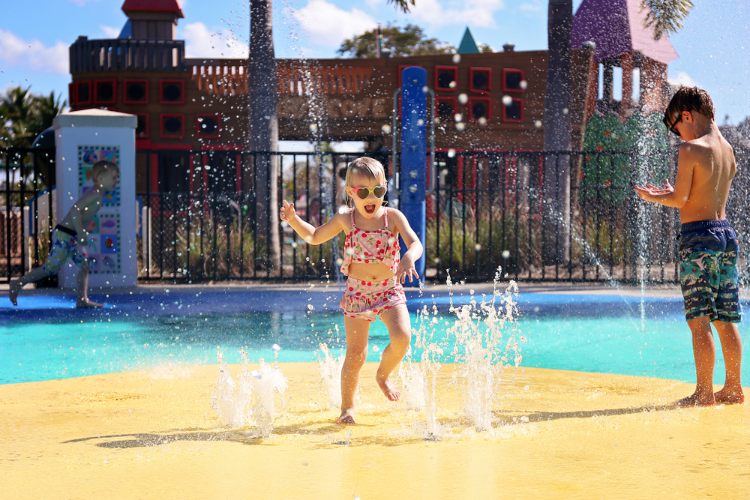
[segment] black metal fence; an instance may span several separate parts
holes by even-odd
[[[54,211],[54,196],[50,187],[55,185],[55,149],[34,148],[30,149],[10,148],[12,149],[0,149],[0,282],[8,282],[13,276],[19,276],[44,261],[49,250],[50,235],[56,215]]]
[[[632,183],[674,178],[675,152],[666,152],[583,152],[561,153],[447,152],[436,153],[436,186],[428,193],[426,257],[428,280],[443,282],[449,273],[453,280],[480,281],[491,280],[499,266],[507,276],[521,281],[640,282],[672,283],[678,279],[677,249],[678,211],[640,201],[633,192]],[[337,278],[344,238],[312,248],[276,217],[271,205],[280,205],[282,198],[294,203],[299,213],[314,225],[324,222],[345,204],[342,172],[348,162],[362,153],[255,153],[235,151],[139,151],[137,155],[138,247],[139,279],[191,283],[234,280],[313,280]],[[8,150],[0,152],[4,175],[0,197],[0,282],[16,276],[45,259],[54,215],[49,186],[54,184],[54,153],[44,150]],[[739,168],[729,200],[728,216],[739,232],[744,249],[750,248],[750,182],[747,175],[750,151],[736,150]],[[273,168],[278,169],[277,200],[271,200],[268,180]],[[562,203],[561,186],[569,185],[569,203]],[[748,278],[748,259],[741,262],[743,279]],[[388,165],[389,154],[372,155]],[[552,180],[544,172],[554,172]]]

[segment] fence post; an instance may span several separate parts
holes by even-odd
[[[403,70],[402,77],[401,141],[400,176],[400,203],[399,207],[404,214],[420,240],[423,247],[425,246],[426,224],[426,162],[427,92],[425,91],[427,78],[427,73],[425,69],[420,67],[408,67]],[[414,264],[421,279],[424,279],[425,265],[425,254]]]
[[[62,219],[78,198],[92,187],[91,170],[94,163],[100,160],[110,160],[117,164],[120,170],[120,181],[113,191],[105,194],[102,205],[95,219],[86,227],[89,233],[90,287],[105,288],[136,286],[137,276],[135,178],[135,131],[137,120],[134,115],[94,109],[60,114],[54,121],[56,149],[57,199],[58,221]],[[77,270],[65,265],[59,272],[59,287],[71,288],[75,285]]]

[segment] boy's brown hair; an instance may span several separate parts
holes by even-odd
[[[671,123],[674,119],[674,114],[684,112],[682,111],[698,112],[713,120],[714,118],[714,106],[710,95],[704,90],[697,87],[693,87],[681,86],[676,92],[672,98],[664,114],[665,123]]]

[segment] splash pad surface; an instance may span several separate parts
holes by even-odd
[[[675,410],[668,403],[691,392],[692,384],[656,379],[526,368],[504,369],[494,409],[494,428],[478,434],[462,415],[460,396],[452,380],[453,366],[443,366],[438,383],[439,421],[445,430],[439,441],[424,441],[420,414],[385,400],[374,383],[375,365],[369,362],[363,370],[358,426],[348,427],[332,424],[337,412],[326,405],[316,363],[283,364],[289,383],[286,408],[269,439],[256,438],[251,428],[230,430],[219,426],[208,401],[216,379],[216,366],[184,366],[61,380],[0,386],[0,454],[3,465],[3,494],[10,498],[395,498],[495,498],[532,497],[621,498],[714,496],[739,499],[750,484],[750,459],[746,451],[750,443],[750,405]]]

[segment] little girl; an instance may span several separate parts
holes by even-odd
[[[389,400],[398,401],[399,394],[388,381],[389,376],[404,357],[409,347],[411,334],[410,320],[402,284],[407,279],[419,279],[415,266],[423,251],[422,245],[403,214],[399,210],[385,207],[382,202],[387,189],[385,174],[382,164],[373,158],[363,157],[354,160],[348,165],[346,175],[346,193],[350,211],[336,214],[330,221],[318,227],[312,226],[297,215],[293,205],[284,200],[280,215],[308,244],[317,245],[332,239],[342,231],[346,233],[344,259],[340,271],[348,277],[344,294],[340,306],[344,313],[346,336],[346,355],[341,374],[342,408],[337,423],[354,424],[353,399],[358,383],[360,370],[366,359],[370,324],[379,316],[389,331],[390,343],[383,351],[376,377],[378,385]],[[400,259],[399,234],[408,248]]]

